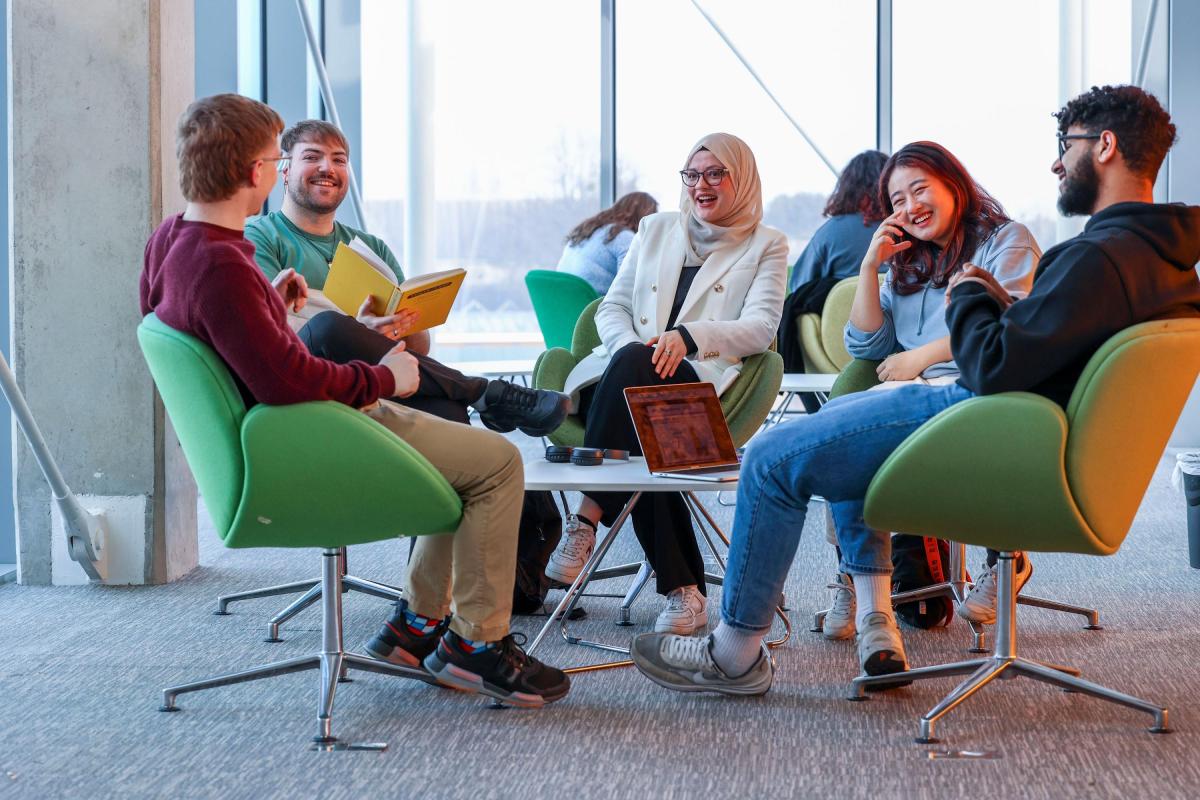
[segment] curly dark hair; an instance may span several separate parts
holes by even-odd
[[[885,217],[880,205],[877,190],[879,177],[887,160],[887,155],[877,150],[868,150],[860,153],[852,158],[839,175],[833,192],[828,199],[822,214],[827,217],[858,213],[863,215],[865,224],[877,223]]]
[[[1094,87],[1071,100],[1060,110],[1052,115],[1058,120],[1058,132],[1063,135],[1072,126],[1080,126],[1090,133],[1110,131],[1116,136],[1118,150],[1131,171],[1151,181],[1155,179],[1167,152],[1176,140],[1176,128],[1167,112],[1155,97],[1136,86],[1128,85]]]
[[[1010,220],[1001,205],[973,179],[958,159],[943,146],[929,141],[919,141],[904,146],[887,160],[879,180],[879,198],[885,217],[894,211],[888,190],[888,182],[896,167],[914,167],[945,184],[954,197],[953,235],[944,250],[929,241],[913,240],[913,246],[894,255],[891,260],[893,291],[901,295],[913,294],[930,281],[935,288],[945,288],[949,279],[994,231]]]
[[[657,211],[658,203],[650,194],[638,191],[626,194],[616,201],[613,206],[579,223],[567,236],[565,242],[570,245],[577,245],[590,238],[595,231],[606,225],[611,226],[604,240],[605,243],[611,242],[622,230],[636,231],[642,218]]]

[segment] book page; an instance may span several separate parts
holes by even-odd
[[[348,246],[364,259],[384,277],[393,282],[397,279],[393,271],[381,257],[377,254],[359,237],[354,237]]]

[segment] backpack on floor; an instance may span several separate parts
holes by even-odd
[[[551,583],[550,579],[545,576],[545,568],[562,535],[562,519],[551,492],[547,491],[525,491],[519,528],[513,601],[513,613],[520,615],[540,613]]]
[[[894,534],[892,538],[892,589],[894,593],[914,590],[945,581],[949,562],[949,545],[945,540],[907,534]],[[928,599],[907,602],[894,606],[898,618],[912,627],[925,629],[949,625],[954,606],[949,597],[942,596]]]

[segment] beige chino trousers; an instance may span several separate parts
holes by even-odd
[[[514,582],[517,538],[524,488],[522,459],[516,447],[499,434],[442,419],[383,400],[378,406],[364,411],[422,454],[445,478],[463,500],[463,515],[456,533],[418,537],[408,565],[405,592],[411,611],[437,620],[452,613],[451,630],[470,640],[497,641],[509,633]]]

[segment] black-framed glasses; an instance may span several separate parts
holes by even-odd
[[[1060,134],[1057,136],[1058,146],[1058,159],[1061,160],[1068,148],[1066,144],[1067,140],[1096,140],[1100,139],[1102,134]]]
[[[697,185],[702,175],[706,184],[710,187],[716,187],[720,185],[724,179],[729,173],[728,169],[715,167],[701,171],[686,169],[679,171],[683,184],[688,187],[693,187]]]

